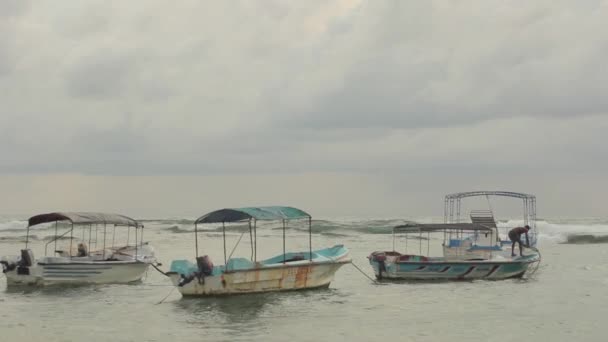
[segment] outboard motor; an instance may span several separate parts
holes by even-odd
[[[213,271],[213,264],[211,260],[208,256],[209,255],[205,255],[197,258],[197,263],[199,271],[199,273],[203,276],[208,276],[212,275]]]
[[[387,258],[385,253],[372,253],[368,258],[378,263],[378,273],[377,278],[382,280],[383,276],[383,272],[386,273],[386,263],[385,263]]]
[[[33,253],[30,249],[22,249],[21,252],[21,258],[17,266],[17,274],[22,275],[29,275],[30,273],[29,267],[33,265],[34,261],[35,261]]]
[[[188,276],[182,275],[178,285],[180,287],[185,285],[192,281],[196,277],[201,285],[205,283],[205,277],[212,275],[213,271],[213,264],[211,260],[208,255],[206,255],[201,257],[197,257],[196,259],[198,271]]]

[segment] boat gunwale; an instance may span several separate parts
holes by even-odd
[[[65,265],[119,265],[142,264],[150,264],[140,260],[119,260],[113,261],[101,260],[99,261],[83,261],[67,262],[55,263],[41,262],[37,261],[36,264],[44,266]]]
[[[221,273],[214,276],[219,276],[223,274],[232,274],[236,273],[256,271],[265,270],[273,270],[287,268],[291,268],[304,267],[318,265],[344,264],[352,263],[352,258],[341,260],[334,260],[314,261],[306,263],[294,264],[284,263],[286,264],[273,264],[268,266],[234,270],[227,270],[221,271]],[[181,275],[181,273],[174,271],[170,271],[165,273],[168,276],[173,274],[177,274]]]

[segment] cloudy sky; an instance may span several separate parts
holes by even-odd
[[[537,194],[540,216],[607,216],[604,194],[608,193],[608,65],[608,2],[592,0],[512,2],[497,0],[464,1],[348,0],[99,1],[0,0],[0,215],[25,215],[54,210],[115,211],[138,217],[196,215],[221,207],[278,204],[298,205],[318,217],[362,217],[442,215],[445,193],[483,189],[503,189]]]

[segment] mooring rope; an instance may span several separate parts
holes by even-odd
[[[167,273],[158,268],[157,266],[152,263],[150,263],[151,266],[155,268],[158,272],[166,276],[167,276]]]
[[[367,278],[373,282],[374,284],[379,285],[386,285],[384,284],[379,282],[371,277],[367,274],[353,262],[351,260],[351,265],[354,267],[362,274]]]
[[[162,304],[172,293],[175,289],[176,287],[174,286],[171,290],[162,300],[155,304],[156,305]]]

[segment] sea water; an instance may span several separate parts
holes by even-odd
[[[606,341],[608,337],[608,249],[603,237],[608,231],[608,221],[601,219],[546,219],[538,224],[542,262],[537,272],[529,278],[503,281],[476,281],[425,283],[392,283],[377,286],[352,266],[346,265],[338,271],[329,289],[216,298],[184,299],[166,278],[151,267],[144,279],[137,284],[33,288],[6,288],[6,277],[0,275],[0,341],[332,341],[539,341]],[[354,263],[371,276],[372,272],[366,258],[374,250],[392,250],[391,227],[401,220],[349,220],[313,220],[313,249],[343,244],[350,249]],[[146,220],[144,240],[152,243],[165,271],[173,259],[194,259],[194,238],[192,221],[188,219]],[[0,255],[18,254],[23,245],[26,222],[19,218],[2,218],[0,222]],[[282,229],[280,225],[262,225],[258,230],[258,259],[282,253]],[[224,260],[221,227],[213,226],[199,234],[200,255],[207,254],[219,265]],[[243,226],[227,230],[227,254],[247,257],[251,255],[249,231]],[[440,253],[440,238],[398,240],[395,247],[402,252],[406,247],[413,253],[429,248],[431,253]],[[287,249],[308,250],[307,225],[297,224],[286,231]],[[36,257],[44,255],[44,247],[54,233],[54,225],[33,229],[30,244]],[[106,227],[106,239],[126,238],[124,231],[112,232]],[[88,242],[88,230],[83,236],[77,228],[74,236]],[[505,221],[498,226],[516,226],[519,221]],[[103,227],[97,227],[98,245],[103,237]]]

